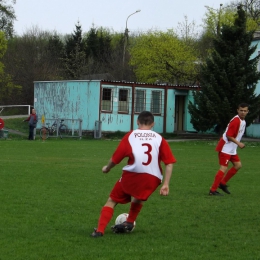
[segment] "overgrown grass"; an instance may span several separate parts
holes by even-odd
[[[28,117],[23,117],[25,118],[21,118],[5,119],[4,121],[5,125],[5,129],[6,128],[18,131],[22,133],[24,133],[28,134],[28,122],[24,122],[22,121]],[[16,137],[16,135],[12,135],[12,133],[10,133],[11,135],[11,137]]]
[[[177,159],[172,178],[170,196],[160,197],[157,190],[145,204],[137,220],[137,225],[133,233],[120,235],[112,233],[109,228],[120,213],[127,212],[129,205],[118,205],[104,237],[93,240],[89,235],[96,226],[101,208],[105,202],[114,183],[120,176],[123,162],[108,174],[103,174],[101,170],[118,144],[118,141],[89,140],[62,140],[50,139],[43,143],[39,140],[32,142],[24,140],[1,140],[0,173],[0,236],[1,260],[11,260],[74,259],[127,259],[203,259],[260,259],[260,229],[259,222],[260,216],[259,197],[260,187],[259,164],[260,150],[259,143],[248,143],[246,148],[239,151],[243,166],[239,173],[230,182],[230,190],[232,194],[221,197],[209,197],[208,192],[218,167],[217,155],[214,151],[216,142],[171,142],[170,145]]]
[[[28,123],[22,121],[27,118],[26,117],[24,118],[20,118],[6,119],[4,120],[5,124],[5,128],[6,128],[18,131],[25,134],[28,134]],[[116,132],[111,132],[103,133],[103,134],[102,138],[105,139],[118,140],[122,138],[126,133],[127,132],[118,131],[114,131]],[[8,133],[9,138],[14,139],[25,139],[28,137],[21,136],[11,132]],[[177,137],[177,135],[173,133],[164,133],[166,134],[161,134],[167,139],[173,139]],[[84,138],[87,139],[91,139],[95,138],[91,135],[87,134],[89,135],[84,135]],[[38,129],[36,133],[38,138],[39,138],[39,131]]]

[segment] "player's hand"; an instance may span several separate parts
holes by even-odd
[[[240,142],[238,146],[242,149],[245,148],[245,144]]]
[[[168,196],[169,192],[169,188],[168,185],[163,185],[160,190],[160,195],[164,196]]]
[[[107,169],[107,164],[106,166],[103,166],[102,171],[104,173],[108,173],[109,171],[108,167]]]

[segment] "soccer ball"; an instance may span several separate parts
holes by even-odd
[[[129,214],[125,213],[121,213],[123,214],[118,215],[115,221],[115,225],[117,225],[121,224],[126,221]],[[134,229],[136,225],[136,222],[134,222],[134,226],[132,230],[131,229],[131,233]]]

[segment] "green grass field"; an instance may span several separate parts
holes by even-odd
[[[260,259],[260,208],[259,204],[260,184],[259,168],[260,143],[247,143],[247,147],[239,152],[243,166],[239,173],[229,182],[231,194],[220,197],[209,197],[208,192],[218,167],[217,154],[214,150],[216,141],[198,141],[172,142],[170,145],[177,160],[172,177],[170,195],[166,197],[160,197],[158,189],[148,200],[138,218],[135,230],[129,234],[114,234],[109,230],[117,215],[128,211],[129,205],[117,205],[113,218],[102,238],[91,238],[90,234],[97,225],[100,211],[107,198],[112,187],[121,174],[121,169],[125,162],[112,169],[109,174],[102,174],[101,169],[107,162],[119,141],[91,140],[67,140],[51,139],[44,142],[37,140],[32,142],[18,139],[14,140],[0,140],[0,260],[65,260],[91,259],[118,260],[175,259],[179,260],[190,259],[218,259],[253,260]]]

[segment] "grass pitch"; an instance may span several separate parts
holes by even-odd
[[[97,224],[99,214],[115,182],[120,176],[125,161],[111,170],[109,174],[102,174],[101,169],[107,162],[118,144],[118,141],[92,140],[64,140],[48,139],[44,144],[41,140],[31,141],[16,139],[18,140],[0,140],[0,260],[7,260],[60,260],[76,260],[91,259],[117,260],[186,259],[220,259],[253,260],[260,259],[260,209],[259,204],[260,182],[259,169],[260,143],[246,143],[247,147],[239,152],[243,167],[229,183],[229,188],[232,194],[221,197],[209,197],[208,192],[218,167],[217,154],[214,150],[216,142],[197,141],[173,142],[170,145],[177,160],[171,180],[170,195],[166,197],[161,197],[158,190],[151,196],[144,206],[137,220],[135,230],[129,234],[114,234],[109,230],[117,215],[128,211],[129,204],[116,206],[114,217],[107,229],[104,237],[92,239],[89,235]]]

